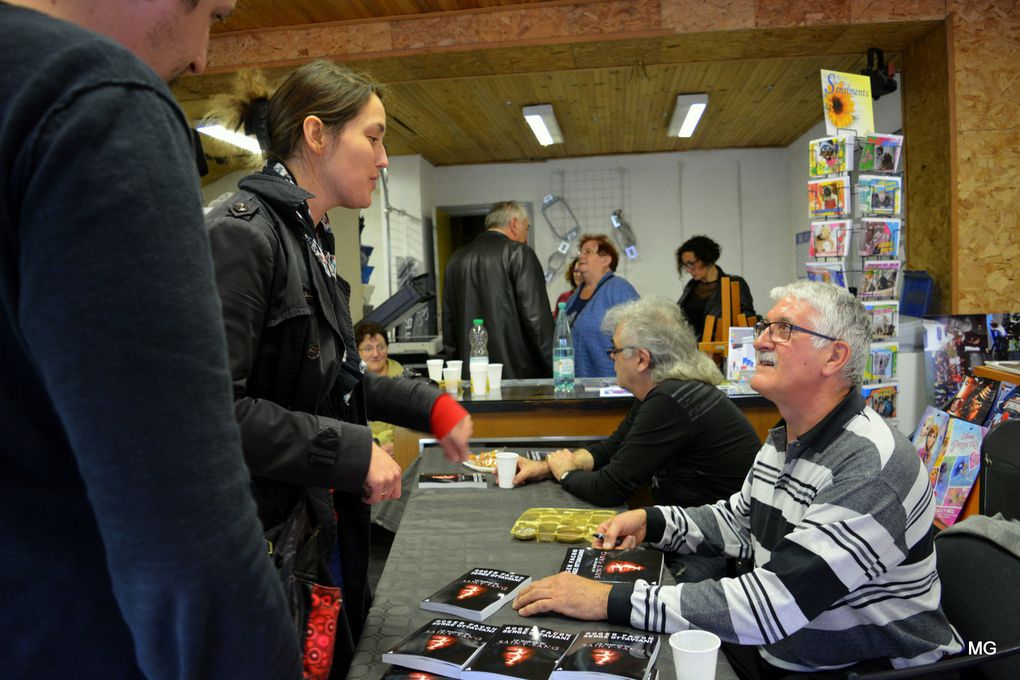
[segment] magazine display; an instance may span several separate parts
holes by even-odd
[[[942,447],[950,419],[949,415],[929,405],[925,410],[912,437],[913,445],[930,476],[933,467],[936,462]]]
[[[1020,388],[1015,384],[1007,382],[1001,382],[995,403],[990,412],[987,423],[987,427],[991,428],[1006,420],[1020,418]]]
[[[845,265],[843,262],[809,262],[804,264],[808,280],[829,283],[843,288],[847,288]]]
[[[727,369],[726,376],[728,380],[738,381],[746,377],[746,373],[756,371],[756,351],[753,346],[754,334],[754,328],[731,326],[729,331],[729,349],[727,355]]]
[[[546,680],[550,675],[574,639],[574,634],[555,631],[534,626],[516,625],[504,625],[491,639],[460,674],[461,680],[501,680],[507,678],[517,678],[527,680]]]
[[[822,69],[821,76],[823,111],[826,127],[826,134],[833,135],[845,130],[853,130],[858,136],[874,132],[873,104],[871,90],[871,81],[869,76]]]
[[[868,359],[865,370],[864,378],[865,382],[887,382],[896,379],[896,367],[898,355],[898,344],[893,342],[875,343],[870,346]]]
[[[979,425],[984,424],[995,402],[999,386],[997,381],[972,376],[968,376],[964,380],[956,394],[946,408],[946,412],[951,416]]]
[[[479,473],[468,474],[462,473],[427,473],[429,474],[419,474],[418,487],[422,489],[431,488],[487,488],[487,482],[484,476]]]
[[[865,214],[882,215],[900,215],[902,208],[902,180],[899,176],[891,175],[859,175],[857,186],[857,193],[861,212]]]
[[[814,257],[847,257],[852,227],[852,222],[848,220],[838,220],[836,221],[811,222],[811,238],[809,246],[809,256]]]
[[[810,141],[809,146],[810,159],[809,172],[812,177],[818,177],[849,172],[854,169],[854,144],[855,136],[851,134],[843,136],[832,136]]]
[[[895,257],[899,254],[901,219],[891,218],[880,219],[866,218],[861,221],[864,234],[860,251],[860,255],[864,257]]]
[[[898,301],[888,301],[886,302],[865,302],[864,306],[871,320],[872,342],[878,342],[895,339],[898,335],[899,305]]]
[[[578,635],[550,676],[550,680],[642,680],[648,677],[659,651],[660,637],[655,634],[635,632],[587,631]]]
[[[495,626],[453,619],[435,619],[423,626],[382,655],[383,661],[412,669],[447,676],[457,677],[463,668],[478,651],[499,629]]]
[[[809,217],[813,219],[838,218],[850,214],[850,183],[849,176],[845,175],[832,178],[808,181],[808,190]]]
[[[468,572],[425,599],[420,604],[423,609],[455,615],[475,621],[481,621],[515,598],[519,591],[531,582],[532,577],[492,568],[477,568]]]
[[[863,145],[858,170],[866,171],[894,172],[899,170],[900,153],[903,145],[903,136],[888,134],[871,134],[864,137]]]
[[[884,418],[893,419],[897,418],[897,408],[898,384],[875,384],[862,386],[862,394],[866,405],[871,407],[874,411]]]
[[[647,581],[651,586],[661,582],[664,561],[662,552],[657,550],[648,550],[637,548],[625,550],[607,550],[590,548],[568,548],[560,570],[598,581],[616,583],[634,583],[640,580]]]
[[[951,417],[938,460],[933,466],[931,474],[936,504],[935,516],[937,521],[946,526],[952,525],[958,517],[970,493],[980,468],[980,447],[986,428]]]
[[[944,410],[955,395],[966,377],[973,375],[972,365],[980,365],[983,350],[989,343],[988,315],[982,314],[948,315],[923,318],[923,328],[926,383],[926,402]]]
[[[898,277],[901,264],[899,260],[867,260],[864,264],[864,270],[860,286],[859,297],[867,299],[891,299],[896,296]]]

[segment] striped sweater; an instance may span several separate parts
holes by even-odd
[[[738,494],[712,505],[685,509],[674,507],[649,507],[647,539],[661,550],[753,558],[754,570],[737,578],[655,587],[645,584],[614,586],[609,603],[609,619],[659,633],[695,628],[712,631],[728,642],[759,646],[763,658],[771,665],[794,671],[837,668],[874,658],[888,658],[894,667],[920,666],[961,650],[962,643],[940,609],[940,584],[935,568],[932,528],[934,505],[928,477],[909,441],[863,403],[855,390],[807,434],[787,444],[784,422],[770,432]]]

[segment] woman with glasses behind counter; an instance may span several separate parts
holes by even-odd
[[[738,283],[740,288],[740,310],[746,317],[755,316],[752,296],[748,285],[742,277],[726,273],[716,264],[721,254],[721,247],[713,240],[706,236],[698,235],[687,240],[676,250],[676,262],[678,272],[682,278],[685,273],[691,276],[678,301],[678,305],[692,326],[698,340],[702,340],[706,315],[713,315],[716,319],[720,318],[722,311],[722,294],[720,282],[725,275]]]
[[[630,283],[614,274],[619,261],[618,251],[605,235],[582,235],[575,271],[581,276],[581,285],[567,303],[566,312],[570,320],[573,337],[576,377],[602,377],[614,375],[614,363],[604,352],[612,343],[612,337],[601,329],[602,320],[609,308],[640,296]]]

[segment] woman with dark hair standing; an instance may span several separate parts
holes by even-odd
[[[349,309],[350,285],[336,273],[334,240],[325,211],[335,207],[367,208],[387,158],[383,143],[387,117],[376,84],[331,62],[315,61],[293,71],[273,94],[253,75],[240,82],[241,92],[224,103],[228,116],[256,133],[267,161],[263,169],[239,181],[240,191],[208,213],[207,221],[225,322],[236,409],[259,516],[291,602],[296,631],[305,644],[305,678],[345,678],[371,599],[367,580],[370,504],[400,496],[401,468],[372,438],[368,417],[435,433],[451,460],[465,460],[472,420],[456,401],[424,382],[385,378],[362,370]],[[315,576],[305,581],[304,570]]]
[[[725,276],[738,283],[740,288],[740,311],[747,317],[755,315],[752,295],[746,282],[742,277],[725,273],[717,264],[721,253],[721,248],[715,241],[704,235],[698,235],[687,240],[676,250],[676,264],[678,272],[682,278],[685,273],[691,276],[678,301],[678,305],[695,331],[696,338],[700,341],[703,334],[706,315],[712,315],[718,320],[722,312],[722,291],[720,283],[721,278]]]
[[[581,279],[580,272],[576,271],[577,256],[567,266],[564,277],[570,287],[569,290],[565,291],[559,296],[554,304],[553,314],[554,320],[558,314],[558,306],[560,302],[566,303],[575,292],[581,283]]]
[[[575,271],[580,274],[581,282],[577,290],[567,303],[566,312],[570,321],[573,337],[576,377],[603,377],[615,375],[614,364],[606,352],[612,345],[612,337],[601,329],[602,320],[608,310],[615,305],[638,298],[638,293],[629,282],[615,274],[619,259],[618,251],[605,235],[582,235]]]

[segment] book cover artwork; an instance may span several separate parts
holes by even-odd
[[[873,385],[866,385],[862,387],[862,394],[866,405],[870,407],[877,413],[884,418],[891,419],[895,419],[897,415],[898,384],[875,384]]]
[[[823,108],[827,135],[837,135],[840,131],[853,130],[858,136],[874,132],[873,108],[870,77],[861,75],[821,69],[821,81]]]
[[[983,358],[983,351],[988,345],[988,314],[973,314],[969,315],[946,315],[922,319],[924,343],[926,386],[926,402],[944,410],[955,395],[966,377],[973,375],[972,365],[981,365]]]
[[[933,465],[931,474],[936,504],[935,519],[945,526],[953,525],[958,517],[964,506],[980,470],[980,445],[986,431],[984,427],[955,418],[951,418],[937,463]]]
[[[753,345],[754,333],[753,328],[745,327],[729,327],[729,350],[727,356],[727,379],[737,382],[743,379],[749,379],[749,374],[753,374],[756,368],[756,352]]]
[[[864,137],[858,170],[864,171],[894,172],[899,170],[900,153],[903,145],[903,135],[873,134]]]
[[[502,606],[511,601],[522,588],[531,582],[530,576],[515,573],[492,568],[476,568],[458,578],[421,602],[422,609],[452,614],[476,621],[484,620]]]
[[[887,382],[896,379],[896,366],[898,355],[898,343],[884,343],[872,344],[869,349],[869,354],[864,376],[865,382]]]
[[[899,318],[897,301],[889,301],[887,302],[864,302],[865,308],[871,321],[872,342],[880,342],[895,339],[898,335],[898,322]]]
[[[516,625],[504,625],[459,675],[463,680],[499,680],[505,678],[518,678],[528,680],[547,680],[573,640],[575,635],[532,626]]]
[[[454,619],[433,619],[382,655],[382,661],[421,671],[456,677],[468,662],[499,628],[494,626]]]
[[[579,634],[551,675],[549,680],[641,680],[649,675],[658,653],[660,640],[658,635],[638,632],[587,631]]]
[[[1010,420],[1020,418],[1020,389],[1016,384],[1007,382],[1001,382],[996,400],[990,412],[986,425],[990,428],[1006,420]]]
[[[901,214],[902,194],[902,179],[897,176],[875,175],[859,175],[857,186],[858,201],[862,213],[876,215],[897,215]]]
[[[809,217],[814,219],[838,218],[849,214],[850,185],[848,176],[841,176],[833,178],[813,180],[808,182],[808,191]]]
[[[946,412],[953,417],[959,418],[978,425],[984,424],[995,402],[999,387],[999,382],[992,380],[969,375],[964,380],[956,394],[946,408]]]
[[[864,271],[862,276],[859,294],[861,298],[870,299],[892,299],[896,296],[898,277],[901,264],[899,260],[866,260],[864,264]]]
[[[627,550],[605,550],[594,548],[572,548],[567,551],[560,570],[598,581],[618,583],[634,583],[641,579],[652,585],[657,585],[661,580],[663,565],[663,554],[659,551],[636,548]]]
[[[808,280],[813,281],[832,284],[843,288],[847,288],[845,265],[843,262],[809,262],[804,265]]]
[[[927,406],[912,437],[913,444],[921,461],[930,475],[934,464],[937,462],[938,454],[941,450],[949,423],[950,415],[931,406]]]
[[[811,239],[809,247],[809,253],[811,257],[846,257],[848,253],[852,222],[847,220],[812,222],[811,227]]]
[[[854,136],[849,134],[844,136],[832,136],[810,141],[809,146],[810,161],[809,172],[810,176],[817,177],[849,172],[854,169]]]
[[[897,257],[899,251],[901,227],[901,220],[890,218],[882,219],[866,218],[862,220],[863,237],[860,254],[865,257]]]
[[[430,488],[487,488],[487,483],[485,477],[479,473],[470,474],[462,473],[430,473],[419,475],[418,487],[423,489]]]

